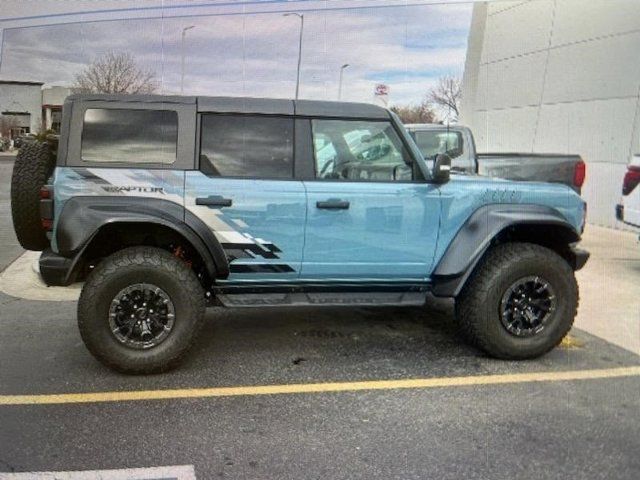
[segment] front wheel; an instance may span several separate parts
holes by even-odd
[[[566,261],[555,252],[539,245],[524,243],[508,243],[493,247],[479,265],[456,300],[456,317],[464,335],[473,344],[492,356],[504,359],[524,359],[535,358],[546,353],[558,345],[571,328],[577,311],[578,299],[578,287],[572,269]]]
[[[185,356],[194,342],[203,322],[205,310],[205,292],[192,270],[182,261],[164,250],[150,247],[134,247],[122,250],[103,260],[87,278],[78,303],[78,323],[82,339],[91,353],[104,364],[120,372],[138,374],[166,371],[176,366]]]

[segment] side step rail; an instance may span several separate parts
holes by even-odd
[[[329,286],[310,285],[304,286],[271,288],[249,287],[216,287],[213,292],[215,299],[227,307],[299,306],[421,306],[425,304],[427,293],[429,289],[427,285],[395,286],[373,286],[368,289],[363,286],[341,286],[333,289]]]

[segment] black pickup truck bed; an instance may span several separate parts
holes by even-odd
[[[447,127],[439,124],[417,124],[406,126],[426,159],[434,158],[437,153],[448,153],[452,158],[452,170],[462,172],[502,178],[517,181],[537,181],[566,184],[580,194],[585,175],[585,165],[580,155],[572,154],[505,153],[477,153],[472,132],[468,127],[457,125]]]

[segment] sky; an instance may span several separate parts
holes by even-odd
[[[136,19],[15,28],[4,30],[0,79],[35,80],[49,84],[70,86],[77,74],[91,62],[108,51],[131,53],[141,67],[154,72],[162,94],[180,93],[181,63],[181,32],[184,27],[195,26],[186,33],[184,94],[292,98],[295,90],[300,20],[294,16],[283,16],[281,12],[255,13],[248,7],[242,15],[216,15],[215,9],[209,9],[210,14],[186,18]],[[304,12],[300,98],[337,100],[340,68],[345,63],[342,100],[372,102],[374,87],[378,82],[390,86],[389,104],[419,103],[440,75],[451,74],[461,76],[463,72],[472,7],[470,3],[438,4],[384,8],[389,2],[380,0],[375,7],[343,9],[323,8]],[[345,0],[324,1],[325,6],[349,6]],[[289,8],[297,2],[281,2]]]

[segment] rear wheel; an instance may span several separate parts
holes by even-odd
[[[508,359],[525,359],[538,357],[558,345],[571,328],[576,314],[578,302],[578,288],[573,271],[567,262],[554,251],[535,244],[519,243],[509,243],[494,247],[483,260],[469,280],[456,301],[456,317],[465,337],[473,344],[494,357]]]
[[[150,247],[133,247],[118,252],[102,261],[88,277],[82,291],[78,306],[78,324],[83,341],[91,353],[104,364],[118,371],[134,374],[166,371],[178,365],[186,355],[194,342],[203,322],[205,310],[205,292],[192,270],[182,261],[164,250]]]
[[[52,173],[55,166],[55,158],[50,145],[45,142],[35,141],[23,145],[18,152],[14,165],[11,186],[11,207],[13,223],[16,235],[22,247],[28,250],[41,251],[48,247],[49,243],[41,223],[40,208],[40,190],[45,184]]]

